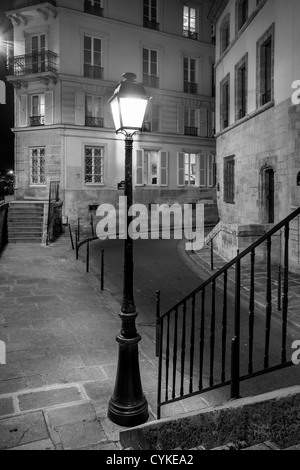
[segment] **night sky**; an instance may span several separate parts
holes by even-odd
[[[13,108],[14,110],[14,90],[12,84],[6,84],[7,95],[6,96],[6,105],[0,105],[0,171],[14,168],[14,135],[11,130],[14,125]],[[0,0],[0,38],[5,36],[9,28],[11,28],[11,23],[5,16],[5,11],[12,9],[12,0]],[[0,48],[0,80],[6,81],[7,70],[6,67],[6,54],[2,44]]]

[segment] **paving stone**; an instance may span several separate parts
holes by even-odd
[[[56,450],[55,446],[54,445],[51,440],[52,439],[46,439],[44,440],[43,440],[26,444],[16,447],[8,449],[7,450],[27,451],[34,450],[42,451],[43,450]]]
[[[66,403],[74,402],[82,400],[79,390],[75,387],[69,387],[67,388],[57,389],[51,390],[41,391],[24,394],[18,396],[20,410],[22,411],[48,407],[61,404]]]
[[[58,428],[58,431],[64,450],[72,450],[85,448],[91,446],[98,444],[107,440],[106,436],[103,430],[98,421],[92,422],[85,422],[69,424]]]
[[[38,412],[0,420],[0,449],[4,449],[11,448],[37,441],[48,439],[49,437],[44,417],[42,412]]]
[[[88,421],[96,421],[96,415],[95,411],[93,407],[90,403],[86,402],[75,405],[68,406],[47,410],[46,409],[46,413],[49,418],[52,427],[57,428],[68,424],[81,422]]]
[[[33,375],[31,376],[11,379],[5,380],[0,381],[0,394],[6,394],[18,392],[28,389],[40,388],[48,384],[47,383],[44,377],[40,375]]]
[[[9,415],[14,414],[14,407],[12,398],[0,398],[0,416],[5,416]]]

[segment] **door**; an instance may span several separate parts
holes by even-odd
[[[267,215],[268,223],[274,223],[275,219],[274,202],[274,171],[271,169],[269,169],[265,171],[265,176],[266,198],[266,203]]]

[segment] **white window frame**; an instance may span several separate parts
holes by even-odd
[[[178,153],[177,158],[177,185],[180,187],[211,188],[214,187],[215,180],[214,176],[215,168],[215,155],[211,154],[198,153],[192,152],[183,151]],[[191,161],[191,155],[195,155],[195,185],[190,184],[190,179],[191,175],[189,172],[188,179],[188,183],[186,183],[186,160],[188,157],[189,163],[188,161],[189,170],[191,166],[190,159]],[[183,162],[183,166],[180,165],[180,162]]]
[[[104,186],[105,184],[105,155],[106,151],[105,146],[93,145],[84,145],[84,182],[85,186],[89,187],[92,186]],[[102,173],[100,174],[101,178],[100,182],[95,181],[95,177],[99,175],[94,174],[95,162],[95,158],[99,156],[94,156],[94,150],[98,149],[96,150],[100,149],[102,154],[101,154],[100,158],[102,159]],[[92,149],[92,171],[91,176],[93,181],[89,182],[86,181],[87,175],[86,162],[86,158],[89,157],[85,154],[87,149]]]
[[[137,150],[136,155],[136,165],[135,186],[161,187],[167,187],[169,183],[169,171],[168,152],[163,151],[155,149],[150,149],[146,148]],[[157,156],[157,169],[156,167],[157,182],[153,183],[151,180],[151,156],[152,154]],[[163,160],[165,160],[165,164],[163,167]]]
[[[30,186],[46,186],[46,147],[33,147],[31,148],[30,149]],[[39,169],[37,177],[38,177],[38,182],[34,182],[33,179],[33,158],[37,158],[38,160],[38,169]],[[41,167],[41,161],[43,157],[44,159],[44,166],[45,164],[44,173],[44,181],[41,181],[41,174],[42,176]],[[34,151],[38,151],[38,155],[36,157],[32,155]],[[41,155],[41,151],[45,152],[43,153],[45,154]]]
[[[88,65],[94,67],[96,66],[103,67],[103,42],[102,38],[88,34],[84,34],[84,43],[86,37],[90,39],[91,39],[91,63],[85,62],[85,57],[84,58],[84,65]],[[101,44],[101,48],[100,53],[101,56],[100,65],[99,64],[95,64],[95,40],[99,40]],[[85,47],[85,43],[84,46],[84,56],[85,56],[85,52],[87,49]]]
[[[31,95],[31,117],[44,116],[45,118],[45,94],[43,93],[39,94],[35,94]],[[38,105],[39,111],[37,114],[34,114],[33,105],[33,101],[35,97],[38,97],[39,101]]]

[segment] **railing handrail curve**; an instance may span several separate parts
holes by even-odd
[[[194,296],[203,290],[209,285],[233,266],[240,260],[249,254],[264,242],[266,241],[295,218],[300,215],[300,207],[297,209],[267,232],[267,233],[262,236],[255,242],[234,258],[210,277],[206,280],[197,288],[162,315],[161,314],[160,320],[167,316],[173,311],[180,307],[181,305],[189,300]]]

